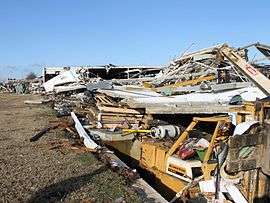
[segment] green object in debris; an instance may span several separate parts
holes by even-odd
[[[253,152],[255,147],[253,146],[247,146],[242,148],[241,148],[239,152],[239,157],[242,158],[246,158]]]
[[[173,92],[172,88],[162,88],[161,90],[161,94],[167,96],[171,96]]]
[[[243,102],[243,97],[242,99],[241,95],[236,95],[234,96],[233,96],[229,102],[230,105],[241,105]]]
[[[206,149],[201,149],[203,148],[199,149],[196,149],[196,153],[197,153],[201,161],[203,161],[206,153]]]

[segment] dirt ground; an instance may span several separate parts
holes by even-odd
[[[101,162],[96,159],[90,152],[79,151],[68,147],[58,149],[53,147],[55,144],[65,140],[64,133],[60,130],[54,130],[46,134],[39,140],[35,142],[29,142],[29,138],[34,134],[49,124],[49,121],[56,120],[54,113],[49,107],[43,106],[28,106],[24,104],[24,100],[33,99],[37,99],[39,96],[27,95],[16,95],[0,94],[0,201],[3,202],[101,202],[121,202],[122,199],[128,202],[141,202],[136,193],[130,188],[124,178],[108,168]]]

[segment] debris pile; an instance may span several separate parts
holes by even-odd
[[[270,104],[270,94],[269,65],[256,61],[250,61],[247,49],[254,47],[268,60],[270,55],[270,47],[258,43],[234,49],[225,44],[212,47],[184,55],[174,60],[167,67],[118,67],[111,64],[103,67],[90,67],[64,68],[56,74],[56,69],[44,71],[46,80],[43,85],[47,95],[54,104],[54,108],[60,116],[72,116],[75,127],[85,146],[108,157],[114,155],[107,147],[111,147],[137,161],[138,165],[152,174],[162,183],[177,194],[172,202],[179,198],[195,198],[199,194],[210,201],[214,199],[219,200],[228,200],[236,202],[246,202],[263,195],[269,183],[269,177],[262,179],[261,168],[264,167],[264,173],[269,175],[267,167],[263,163],[269,153],[264,150],[270,148],[265,140],[268,135],[257,129],[263,129],[265,122],[269,122]],[[246,187],[246,183],[254,177],[258,181],[262,181],[256,188]],[[246,149],[235,154],[234,150],[242,148]],[[250,141],[250,135],[256,141]],[[112,166],[115,161],[109,161]],[[257,135],[251,132],[259,132]]]
[[[0,92],[12,93],[21,94],[39,94],[43,93],[42,81],[41,78],[38,78],[34,79],[30,79],[32,80],[24,79],[20,80],[12,79],[8,79],[7,81],[0,84]]]

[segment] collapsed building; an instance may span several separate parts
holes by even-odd
[[[100,154],[103,146],[109,147],[116,153],[130,158],[132,162],[155,177],[155,182],[164,185],[176,195],[171,201],[182,200],[202,197],[208,201],[216,200],[238,202],[252,202],[256,199],[270,198],[270,165],[269,161],[270,139],[270,92],[269,65],[263,61],[268,60],[270,56],[270,47],[259,43],[255,43],[244,47],[233,48],[225,44],[212,47],[183,55],[173,61],[165,67],[116,67],[110,64],[101,68],[83,67],[44,71],[44,90],[54,103],[54,108],[60,116],[72,116],[79,135],[83,138],[85,146]],[[264,57],[257,61],[251,60],[248,55],[249,48],[256,48]]]

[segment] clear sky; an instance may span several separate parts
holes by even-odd
[[[193,50],[209,46],[219,43],[227,42],[235,46],[239,46],[258,41],[270,44],[270,0],[264,0],[190,0],[186,1],[181,0],[72,0],[0,0],[0,79],[13,76],[21,77],[32,70],[37,73],[41,72],[41,65],[96,65],[110,63],[120,65],[143,64],[147,65],[158,64],[165,64],[185,50],[194,42]]]

